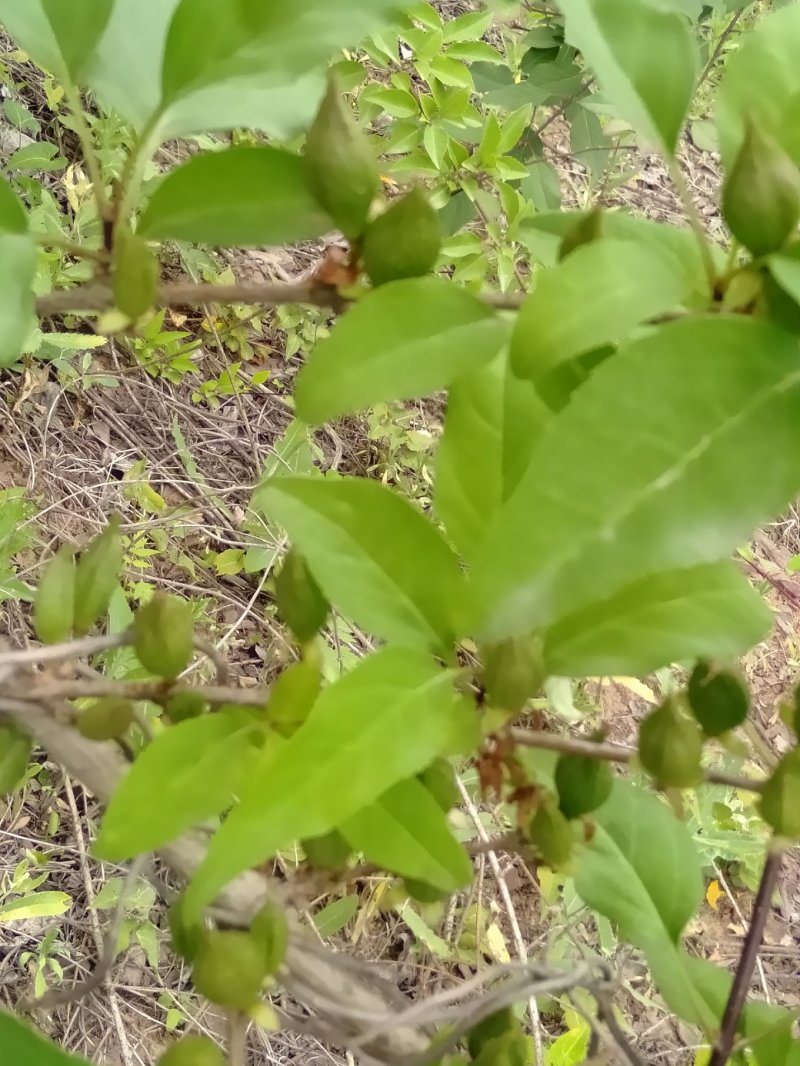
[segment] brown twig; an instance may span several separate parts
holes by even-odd
[[[583,755],[597,759],[624,764],[630,764],[637,755],[636,749],[610,743],[599,743],[589,740],[545,732],[518,728],[510,731],[514,744],[569,754]],[[763,782],[751,778],[707,768],[704,772],[704,782],[711,784],[718,784],[754,792],[760,791]]]
[[[269,688],[263,687],[249,689],[221,685],[198,686],[165,683],[162,679],[129,682],[98,678],[97,680],[81,679],[47,682],[20,690],[9,687],[4,694],[13,700],[40,703],[52,700],[66,700],[112,696],[135,700],[159,700],[168,691],[170,695],[187,693],[200,694],[210,703],[219,705],[229,703],[262,708],[268,704]]]
[[[351,303],[333,287],[312,281],[285,283],[268,282],[223,284],[182,282],[165,283],[159,287],[156,299],[157,306],[174,308],[199,306],[212,303],[229,303],[259,305],[263,307],[275,307],[290,304],[306,304],[341,311]],[[66,290],[60,290],[41,297],[36,301],[36,312],[41,317],[86,312],[102,312],[114,306],[113,293],[108,286],[96,282]],[[495,308],[513,310],[519,308],[524,298],[522,294],[487,293],[480,298]]]
[[[731,1055],[740,1018],[745,1002],[761,945],[765,926],[782,863],[782,851],[772,843],[767,853],[748,929],[722,1019],[720,1035],[714,1047],[708,1066],[724,1066]]]
[[[92,636],[57,644],[44,646],[36,645],[29,648],[15,649],[8,651],[0,651],[0,667],[23,665],[33,665],[45,662],[54,662],[67,659],[74,659],[121,647],[131,643],[131,633],[127,631],[119,634]]]

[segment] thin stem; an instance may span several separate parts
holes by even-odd
[[[739,20],[746,9],[746,5],[742,5],[733,15],[728,24],[722,32],[717,40],[715,47],[706,65],[702,72],[698,81],[697,88],[701,86],[712,71],[723,49],[726,42],[735,28]]]
[[[731,1055],[740,1018],[745,1002],[761,945],[765,926],[782,863],[782,850],[773,843],[769,847],[752,912],[750,924],[747,932],[722,1020],[720,1035],[714,1047],[708,1066],[724,1066]]]
[[[582,755],[601,760],[623,764],[630,764],[637,754],[635,749],[609,743],[597,743],[586,739],[576,738],[540,731],[515,728],[510,730],[512,740],[518,745],[570,754]],[[704,782],[712,784],[719,784],[754,792],[760,791],[763,783],[755,779],[709,769],[704,771]]]
[[[120,634],[92,636],[57,644],[0,652],[0,667],[20,665],[33,665],[45,662],[52,662],[85,656],[120,647],[131,643],[132,637],[128,630]],[[31,692],[29,688],[27,694],[30,699]]]
[[[85,118],[79,92],[75,86],[65,82],[64,86],[66,99],[75,120],[75,130],[80,141],[82,151],[92,185],[98,216],[102,222],[106,221],[108,216],[108,208],[100,164],[94,146],[91,132]]]
[[[73,242],[61,237],[48,234],[32,234],[33,238],[37,244],[45,248],[54,247],[73,257],[88,259],[105,264],[110,260],[106,250],[89,248],[84,245]]]
[[[709,287],[709,295],[713,297],[717,280],[717,274],[710,245],[695,203],[690,193],[683,174],[676,160],[670,159],[669,164],[670,175],[691,227],[696,236]]]
[[[184,282],[166,283],[159,288],[155,302],[158,306],[174,308],[199,306],[203,304],[228,303],[259,305],[266,308],[292,304],[306,304],[341,311],[350,303],[332,286],[311,281],[288,283],[240,283],[226,284]],[[106,285],[94,283],[51,293],[38,299],[36,305],[37,315],[44,317],[72,312],[103,312],[114,305],[113,291]],[[484,302],[498,309],[514,310],[520,308],[525,294],[486,293],[482,298]]]
[[[227,686],[229,682],[229,673],[227,664],[224,658],[219,652],[215,645],[203,638],[195,636],[193,643],[195,649],[205,655],[214,664],[216,675],[216,682],[217,686]]]
[[[156,133],[161,117],[160,112],[153,115],[142,131],[129,153],[121,179],[115,193],[115,222],[125,224],[130,221],[140,190],[145,166],[158,144]]]

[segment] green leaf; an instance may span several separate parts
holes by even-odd
[[[800,7],[790,3],[761,17],[756,27],[743,36],[740,45],[730,54],[718,92],[716,119],[720,137],[720,149],[725,169],[730,169],[744,141],[747,121],[751,121],[763,133],[776,139],[796,163],[800,164],[800,129],[797,122],[797,110],[800,99],[800,65],[796,62],[800,41]]]
[[[67,893],[54,891],[34,892],[19,897],[0,906],[0,921],[7,922],[25,920],[32,918],[53,917],[66,913],[72,905],[72,899]]]
[[[544,432],[519,487],[503,509],[475,567],[473,592],[482,611],[481,637],[498,640],[543,625],[606,597],[646,574],[719,560],[747,539],[752,530],[781,510],[800,490],[800,470],[793,458],[800,447],[800,368],[796,338],[764,322],[739,316],[706,316],[666,324],[604,361]]]
[[[411,778],[396,785],[382,795],[378,800],[339,825],[338,829],[355,851],[363,853],[365,858],[394,873],[419,880],[447,892],[453,892],[468,884],[472,876],[472,865],[467,853],[452,835],[445,815],[428,789],[416,779]]]
[[[77,83],[104,31],[112,11],[114,0],[68,0],[41,0],[42,6],[52,29],[67,72],[71,80]]]
[[[678,569],[650,575],[626,587],[608,599],[566,617],[544,632],[544,653],[547,672],[559,676],[642,675],[674,662],[694,658],[731,660],[765,638],[772,624],[772,615],[763,600],[734,565],[725,561],[687,569]]]
[[[622,937],[639,948],[663,939],[676,944],[686,924],[695,913],[703,897],[703,880],[699,858],[689,831],[666,803],[639,787],[617,781],[610,799],[594,813],[596,828],[593,838],[578,854],[575,889],[586,904],[616,924]]]
[[[28,236],[16,233],[0,234],[0,369],[12,366],[18,359],[27,338],[35,326],[33,284],[37,260],[37,248]]]
[[[522,180],[519,186],[519,191],[524,198],[531,201],[537,212],[557,211],[560,207],[562,198],[559,175],[554,166],[549,162],[543,159],[536,159],[530,164],[528,176]]]
[[[18,728],[15,724],[9,721],[0,722],[0,796],[7,795],[19,786],[28,768],[33,748],[33,743],[31,737]]]
[[[68,1054],[35,1031],[16,1017],[4,1011],[0,1011],[0,1045],[3,1049],[3,1054],[7,1061],[15,1066],[90,1066],[88,1060]]]
[[[474,556],[503,503],[513,492],[526,468],[540,431],[550,414],[530,381],[517,379],[511,371],[507,354],[502,353],[486,367],[459,378],[451,385],[448,395],[444,432],[437,451],[434,501],[438,516],[443,521],[448,537],[467,561]]]
[[[371,32],[388,22],[395,6],[394,0],[352,0],[332,14],[327,0],[305,0],[301,5],[289,0],[272,0],[267,5],[259,0],[236,0],[221,8],[215,0],[179,0],[167,34],[162,67],[163,101],[168,102],[194,87],[218,83],[258,71],[273,71],[275,77],[286,80],[286,75],[303,74],[323,64],[333,52],[346,45],[354,45]]]
[[[336,325],[329,336],[318,345],[298,377],[294,392],[299,416],[314,425],[381,402],[424,396],[445,388],[460,375],[487,363],[499,352],[507,334],[507,324],[475,296],[441,278],[416,278],[394,282],[367,293]]]
[[[345,928],[357,912],[359,904],[359,898],[357,894],[342,896],[335,900],[314,915],[313,920],[320,937],[331,937]]]
[[[9,184],[6,180],[0,180],[0,234],[25,234],[28,229],[28,219],[24,208]]]
[[[321,693],[308,719],[286,742],[265,748],[253,766],[240,801],[211,842],[207,855],[186,893],[184,911],[187,920],[194,920],[228,880],[297,840],[320,836],[348,819],[396,783],[422,770],[435,756],[463,744],[465,728],[470,731],[473,714],[467,702],[453,692],[451,673],[441,669],[431,657],[416,651],[394,647],[374,653]]]
[[[541,274],[533,291],[521,308],[511,342],[511,360],[515,374],[539,382],[556,367],[589,350],[624,339],[639,323],[675,308],[686,294],[685,279],[679,260],[659,246],[611,239],[604,239],[579,247],[556,267]]]
[[[706,310],[711,298],[708,282],[695,235],[689,229],[635,217],[622,211],[603,212],[600,230],[606,238],[631,241],[647,245],[656,245],[676,256],[681,263],[685,274],[687,291],[692,293],[691,307]],[[585,220],[587,212],[575,211],[551,211],[521,221],[518,238],[527,246],[538,262],[552,267],[558,263],[561,241],[581,220]],[[715,253],[717,265],[722,269],[725,263],[720,251]]]
[[[598,183],[602,177],[610,159],[610,149],[608,140],[604,134],[598,116],[577,101],[565,110],[565,117],[570,125],[570,148],[573,155],[577,156],[580,163],[587,168],[594,184]]]
[[[318,207],[307,186],[303,161],[299,156],[270,146],[234,148],[194,157],[166,177],[157,188],[141,219],[138,233],[148,238],[186,240],[216,245],[241,246],[284,243],[318,236],[331,227],[330,220]]]
[[[61,80],[77,81],[87,66],[109,20],[114,0],[4,0],[0,19],[18,44],[38,64],[49,70]]]
[[[338,480],[275,477],[258,494],[267,516],[285,526],[291,541],[304,556],[313,575],[328,601],[371,633],[388,641],[443,651],[451,644],[454,630],[453,613],[458,604],[462,581],[457,560],[433,524],[403,497],[376,481],[353,478]]]
[[[143,750],[117,788],[106,811],[95,848],[98,857],[112,861],[120,861],[141,853],[154,850],[204,820],[220,813],[228,804],[252,764],[252,727],[243,726],[240,716],[219,713],[186,720],[163,731]]]
[[[693,94],[698,64],[697,43],[684,16],[637,0],[561,0],[560,8],[566,17],[566,37],[569,43],[579,49],[595,73],[604,92],[622,116],[630,122],[639,134],[672,156]]]

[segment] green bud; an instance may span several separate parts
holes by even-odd
[[[184,898],[181,894],[171,905],[168,910],[168,921],[173,947],[177,954],[191,963],[197,955],[205,939],[206,930],[203,924],[199,922],[187,924],[183,912]]]
[[[420,781],[431,793],[442,810],[447,812],[459,802],[460,794],[455,779],[454,769],[448,760],[443,757],[438,757],[418,776]]]
[[[308,716],[321,689],[322,677],[319,654],[306,657],[288,666],[278,677],[272,687],[267,706],[267,718],[271,725],[283,736],[289,737],[301,726]]]
[[[134,322],[152,307],[155,301],[159,272],[158,260],[146,241],[125,226],[115,228],[112,270],[112,286],[116,307]]]
[[[347,238],[352,241],[360,237],[364,231],[371,206],[380,189],[380,181],[376,160],[366,137],[359,128],[347,103],[341,93],[334,77],[330,75],[326,92],[314,121],[307,133],[305,151],[306,169],[308,184],[317,201]]]
[[[74,627],[79,636],[87,633],[91,627],[107,610],[113,593],[117,586],[123,558],[122,544],[118,532],[120,521],[119,515],[113,515],[104,531],[92,540],[78,560],[75,577],[75,604]]]
[[[250,928],[250,934],[261,951],[267,975],[273,975],[285,960],[289,937],[289,928],[284,908],[274,901],[268,901],[255,916]]]
[[[139,660],[148,671],[163,678],[174,679],[189,665],[193,651],[194,630],[191,605],[186,601],[171,595],[160,592],[138,610],[134,618],[134,649]]]
[[[245,1011],[258,999],[267,971],[259,944],[247,932],[236,930],[225,931],[215,930],[206,934],[195,959],[193,969],[193,983],[198,992],[216,1005]]]
[[[696,722],[681,712],[674,699],[670,698],[641,721],[639,729],[639,758],[642,765],[653,777],[660,787],[686,788],[697,784],[702,778],[700,763],[703,741],[702,734]]]
[[[11,722],[0,722],[0,795],[5,795],[15,790],[22,780],[27,770],[32,752],[33,745],[30,737]]]
[[[699,660],[690,677],[687,692],[690,709],[708,737],[715,737],[735,728],[745,722],[749,709],[749,692],[742,679],[732,671],[716,670],[707,662]]]
[[[279,615],[292,631],[296,639],[302,644],[311,640],[325,624],[329,613],[329,605],[301,555],[292,548],[284,558],[281,568],[275,579],[275,595]]]
[[[77,729],[85,738],[97,741],[109,741],[122,736],[129,728],[134,720],[133,708],[130,701],[115,697],[100,698],[80,712],[76,720]]]
[[[603,210],[596,206],[586,213],[567,231],[560,244],[558,256],[559,260],[563,260],[572,252],[582,246],[593,242],[601,238],[602,234]]]
[[[164,708],[166,715],[172,723],[177,723],[200,716],[208,710],[209,704],[200,692],[187,692],[176,693],[170,696]]]
[[[559,757],[556,767],[554,777],[559,800],[559,809],[569,819],[575,819],[600,807],[610,795],[613,787],[614,777],[610,765],[606,761],[580,755],[564,754]]]
[[[190,1034],[183,1037],[174,1044],[159,1058],[157,1066],[225,1066],[226,1058],[223,1052],[211,1039],[200,1035]]]
[[[789,751],[780,761],[769,778],[762,787],[759,804],[761,816],[773,829],[779,835],[793,839],[800,839],[800,747]]]
[[[483,669],[482,682],[491,704],[517,715],[528,700],[540,692],[545,676],[539,638],[526,636],[509,639],[482,649]]]
[[[68,640],[72,632],[74,620],[75,608],[76,571],[73,546],[63,545],[50,560],[37,589],[33,610],[33,621],[37,636],[44,644],[55,644]]]
[[[752,121],[748,121],[744,141],[725,183],[723,191],[723,215],[734,237],[756,257],[764,256],[781,249],[795,231],[800,217],[800,171],[778,142]]]
[[[362,260],[367,273],[375,286],[404,278],[417,277],[428,273],[436,263],[442,240],[438,214],[423,191],[417,187],[392,203],[385,211],[368,225],[364,233],[362,248]]]
[[[542,861],[553,869],[559,869],[567,865],[572,855],[574,840],[572,828],[568,820],[559,809],[554,797],[548,795],[544,797],[529,824],[528,835]]]
[[[352,850],[342,835],[335,829],[325,834],[301,841],[301,845],[309,862],[315,867],[336,871],[343,869],[346,865]]]

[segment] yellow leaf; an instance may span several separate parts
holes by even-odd
[[[709,883],[706,893],[706,900],[713,910],[718,910],[718,901],[725,894],[718,881],[715,879]]]
[[[499,927],[493,922],[486,930],[482,940],[482,948],[498,962],[503,963],[510,963],[510,958],[505,939]]]
[[[650,688],[638,679],[633,677],[628,677],[620,676],[611,678],[611,681],[624,686],[636,695],[654,704],[658,702],[656,696]]]

